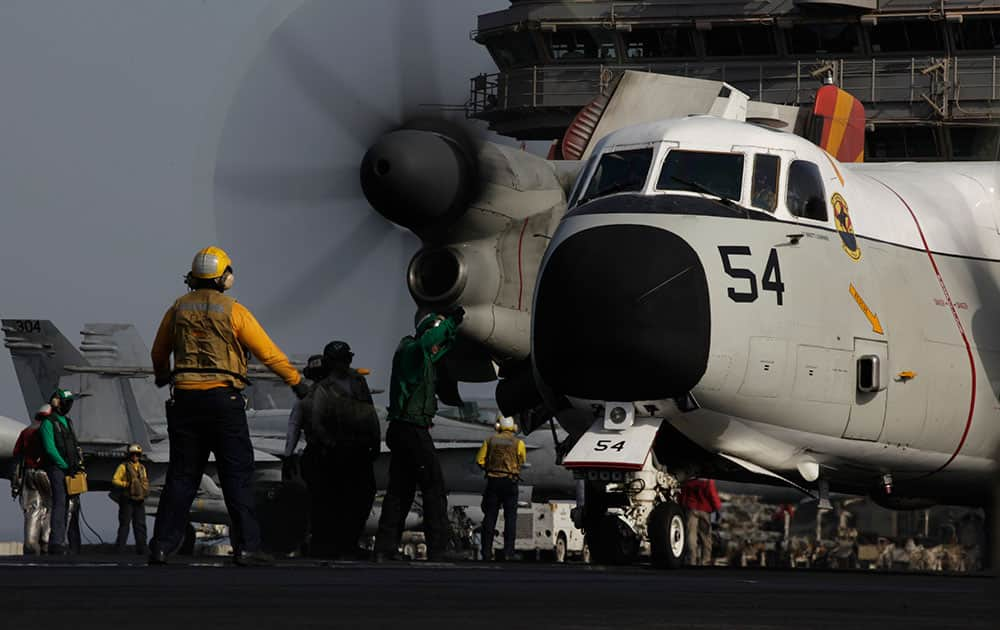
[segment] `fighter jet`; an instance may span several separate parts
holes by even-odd
[[[826,498],[831,490],[870,495],[888,507],[905,508],[940,503],[988,505],[1000,422],[994,374],[1000,369],[997,322],[1000,317],[1000,171],[997,163],[863,164],[864,109],[851,95],[830,84],[819,91],[810,134],[797,116],[758,116],[765,108],[725,84],[705,92],[704,116],[660,115],[679,79],[627,74],[633,108],[604,99],[581,112],[563,143],[578,145],[578,161],[550,161],[438,129],[400,128],[375,141],[362,162],[362,183],[373,209],[420,235],[425,245],[408,267],[411,292],[422,308],[463,305],[469,314],[463,333],[502,366],[497,398],[503,410],[556,415],[574,445],[562,461],[586,486],[580,512],[595,557],[627,563],[646,545],[658,565],[678,566],[686,532],[676,498],[679,481],[692,474],[790,484]],[[428,190],[425,181],[457,183]]]
[[[111,490],[110,480],[129,443],[141,444],[150,474],[151,495],[148,501],[155,512],[170,455],[164,409],[165,391],[154,388],[148,350],[131,324],[85,324],[82,343],[77,350],[48,319],[3,319],[4,346],[10,351],[27,409],[37,409],[56,385],[84,395],[74,406],[72,418],[85,455],[91,491]],[[295,487],[282,483],[282,459],[292,398],[284,385],[263,369],[251,368],[248,417],[255,458],[257,498],[266,544],[273,549],[293,549],[304,534],[307,502]],[[432,429],[453,504],[462,506],[483,489],[483,475],[474,462],[475,452],[494,429],[489,425],[438,416]],[[555,464],[555,442],[561,433],[541,433],[527,440],[530,463],[524,471],[524,483],[533,487],[539,498],[573,496],[572,476]],[[228,517],[211,461],[190,514],[193,522],[228,523]],[[9,464],[15,440],[24,424],[0,417],[0,468],[9,479]],[[376,463],[376,481],[379,489],[387,486],[388,450],[383,442],[383,454]],[[385,435],[385,409],[378,409]],[[409,520],[419,523],[419,513]]]

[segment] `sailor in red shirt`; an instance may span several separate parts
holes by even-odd
[[[25,555],[43,554],[47,552],[50,528],[50,515],[52,504],[52,492],[49,479],[43,468],[44,449],[39,429],[42,421],[52,413],[51,405],[45,404],[36,413],[34,421],[19,434],[13,452],[16,464],[15,475],[11,485],[13,495],[20,498],[20,504],[24,513],[24,540],[23,551]]]
[[[683,483],[681,488],[680,505],[688,510],[687,527],[687,543],[688,553],[686,559],[687,565],[710,565],[712,557],[712,543],[710,513],[721,511],[721,503],[714,480],[693,478]]]

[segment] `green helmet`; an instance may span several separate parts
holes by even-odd
[[[437,326],[443,321],[444,316],[434,312],[430,312],[420,319],[416,327],[417,337],[423,334],[428,330]]]

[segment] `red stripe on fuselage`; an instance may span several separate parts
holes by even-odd
[[[975,407],[977,383],[977,374],[973,354],[970,343],[946,285],[940,272],[922,229],[920,223],[912,209],[902,196],[892,188],[880,180],[875,179],[897,197],[908,211],[913,219],[925,250],[941,288],[965,346],[969,360],[971,376],[971,394],[968,415],[965,427],[957,447],[948,460],[938,468],[928,473],[924,477],[938,473],[948,466],[958,455],[965,443],[971,428]]]
[[[519,285],[518,310],[522,310],[523,290],[522,250],[522,247],[525,233],[529,219],[525,219],[520,232],[518,244],[518,263]]]

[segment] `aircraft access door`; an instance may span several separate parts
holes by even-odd
[[[854,343],[855,383],[855,394],[846,428],[843,437],[849,439],[875,441],[880,437],[884,424],[886,411],[888,379],[888,359],[887,342],[855,338]]]

